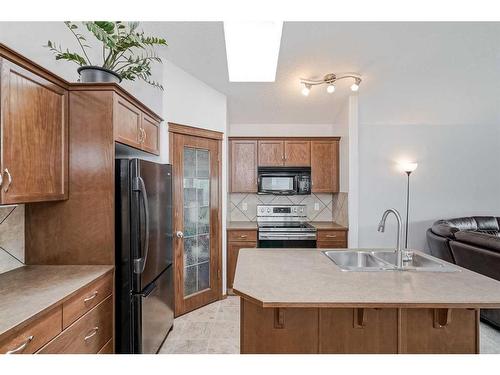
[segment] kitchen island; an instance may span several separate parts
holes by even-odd
[[[314,249],[242,249],[239,254],[233,289],[241,298],[241,327],[240,347],[241,353],[479,353],[479,308],[500,308],[500,282],[450,264],[454,272],[392,271],[366,272],[344,272],[321,251]]]

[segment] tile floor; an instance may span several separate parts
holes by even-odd
[[[179,354],[239,354],[239,297],[229,296],[226,300],[218,301],[175,319],[173,328],[160,350],[160,354],[172,353]],[[480,329],[481,353],[492,354],[500,354],[500,331],[482,322]]]

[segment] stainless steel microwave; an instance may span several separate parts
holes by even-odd
[[[311,194],[311,167],[258,167],[258,193],[261,194],[288,195],[307,195]]]

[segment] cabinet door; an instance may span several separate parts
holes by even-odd
[[[160,149],[159,142],[159,127],[160,123],[147,115],[143,114],[142,116],[141,127],[143,133],[142,140],[142,150],[158,155],[160,154],[159,149]]]
[[[230,192],[257,192],[257,141],[253,140],[234,140],[230,142],[230,161],[231,165],[230,174]]]
[[[239,251],[240,249],[245,248],[257,248],[257,242],[229,242],[227,249],[227,288],[232,288],[233,286],[234,279]]]
[[[141,111],[126,100],[118,95],[115,96],[113,119],[115,136],[115,141],[134,147],[139,148],[141,147],[140,137],[141,119]]]
[[[258,142],[258,166],[284,166],[284,141],[276,140],[262,140]]]
[[[398,309],[343,308],[329,309],[325,308],[319,310],[320,353],[339,354],[395,354],[398,350]]]
[[[311,166],[311,145],[310,141],[296,141],[293,140],[289,141],[285,141],[285,166]]]
[[[323,141],[311,141],[311,164],[312,186],[312,192],[339,192],[339,142],[334,140],[327,140]]]
[[[6,60],[0,60],[1,68],[0,88],[1,96],[0,108],[1,112],[1,153],[3,181],[1,199],[2,204],[59,200],[68,198],[68,94],[66,90]]]

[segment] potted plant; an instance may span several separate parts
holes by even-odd
[[[118,83],[124,80],[142,80],[162,90],[162,85],[155,81],[151,80],[151,62],[162,62],[155,52],[155,47],[168,45],[164,38],[145,36],[143,31],[138,31],[139,22],[130,22],[126,23],[119,21],[114,22],[104,21],[82,22],[90,34],[94,36],[102,45],[102,64],[98,66],[92,63],[88,55],[89,46],[86,37],[79,32],[78,24],[66,20],[65,24],[76,39],[81,49],[81,53],[72,52],[49,40],[46,46],[54,53],[56,60],[66,60],[79,65],[78,71],[81,82],[114,82]]]

